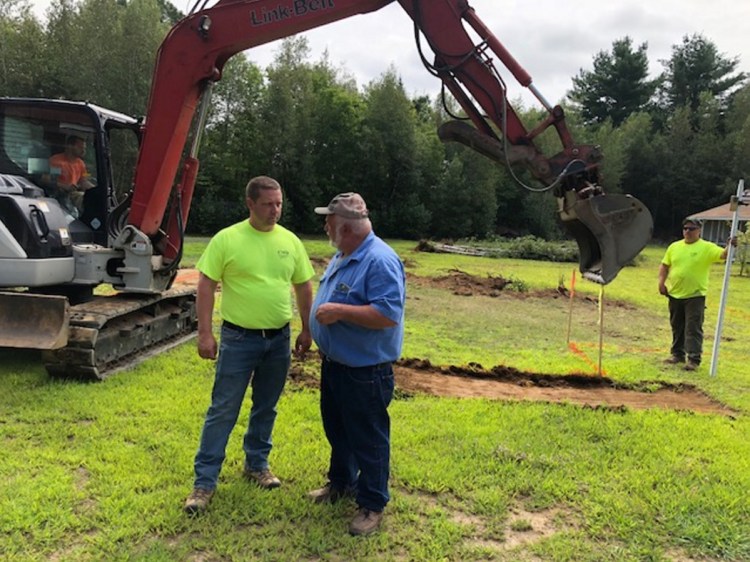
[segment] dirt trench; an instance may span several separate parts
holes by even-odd
[[[660,381],[642,384],[634,388],[627,388],[620,386],[607,377],[578,374],[563,375],[527,373],[504,367],[497,367],[487,370],[470,366],[455,366],[441,367],[431,365],[429,361],[421,359],[401,359],[394,367],[396,389],[403,395],[427,395],[458,398],[479,398],[495,400],[534,401],[553,403],[571,403],[593,408],[599,408],[621,411],[659,408],[734,417],[737,412],[712,398],[690,384],[671,384]],[[318,388],[318,377],[309,374],[309,361],[305,366],[295,361],[290,372],[290,379],[296,384]]]
[[[619,410],[656,408],[732,416],[736,414],[734,410],[710,397],[694,386],[686,383],[672,384],[660,381],[644,382],[634,387],[623,387],[608,377],[582,374],[548,374],[523,372],[509,367],[498,366],[488,370],[476,364],[463,366],[435,366],[425,359],[401,359],[394,367],[397,391],[407,395],[422,394],[446,397],[545,402],[578,404],[589,407]],[[512,282],[499,277],[477,277],[454,269],[448,275],[436,278],[408,276],[409,282],[439,287],[464,296],[482,295],[495,296]],[[311,387],[318,387],[318,377],[309,374],[311,369],[317,370],[316,360],[311,353],[306,363],[294,361],[289,376],[294,383]],[[530,293],[513,293],[521,299],[530,296],[556,298],[566,297],[566,290],[562,287],[555,290]],[[179,272],[176,284],[197,284],[197,271],[184,269]],[[627,303],[617,303],[609,301],[610,306],[633,307]]]

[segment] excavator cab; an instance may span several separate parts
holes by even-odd
[[[0,103],[0,327],[0,346],[45,349],[56,349],[66,345],[69,333],[70,305],[88,299],[101,279],[91,277],[99,271],[95,266],[81,272],[81,255],[76,256],[75,248],[106,247],[109,241],[113,164],[119,157],[109,157],[108,150],[112,132],[124,127],[137,142],[137,121],[86,103],[18,98],[1,98]],[[87,181],[96,186],[82,193],[76,203],[59,185],[62,174],[58,156],[65,155],[66,143],[73,137],[83,140],[84,148],[78,157],[87,170]]]

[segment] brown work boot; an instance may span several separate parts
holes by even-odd
[[[260,487],[264,489],[273,489],[281,486],[281,482],[268,468],[258,471],[252,471],[247,468],[243,472],[243,476],[250,481],[255,483]]]
[[[688,363],[682,368],[686,371],[694,371],[698,369],[699,365],[698,363],[692,361],[688,361]]]
[[[383,517],[383,511],[373,511],[366,508],[360,508],[357,514],[352,521],[349,527],[349,534],[357,536],[370,534],[376,531],[380,527]]]
[[[314,503],[335,503],[341,499],[347,497],[354,497],[354,492],[351,488],[341,489],[343,488],[334,487],[329,481],[324,487],[312,491],[307,494],[307,497],[311,499]]]
[[[202,488],[197,488],[196,486],[186,500],[183,508],[186,513],[193,515],[205,512],[214,494],[214,490],[209,490]]]
[[[673,364],[671,365],[684,363],[684,359],[676,356],[672,356],[669,358],[662,361],[666,364]]]

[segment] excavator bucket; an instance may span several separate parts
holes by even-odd
[[[603,194],[581,199],[574,198],[575,194],[570,192],[567,199],[562,199],[561,219],[565,227],[578,243],[580,271],[586,279],[602,284],[607,284],[614,279],[621,269],[635,258],[651,239],[653,228],[652,217],[647,207],[637,199],[629,195],[619,194]]]
[[[0,347],[5,347],[52,350],[63,347],[68,344],[69,322],[69,304],[66,297],[42,295],[17,292],[0,292]]]

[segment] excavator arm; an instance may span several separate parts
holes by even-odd
[[[580,269],[587,278],[606,284],[641,251],[651,237],[652,221],[646,206],[628,195],[605,195],[600,187],[598,168],[601,157],[598,147],[575,144],[567,128],[562,107],[550,105],[533,86],[532,79],[478,17],[465,0],[397,0],[414,22],[417,41],[423,36],[435,58],[431,62],[420,52],[429,71],[438,77],[462,107],[467,121],[450,121],[439,128],[440,139],[460,142],[510,168],[521,166],[557,197],[560,219],[579,244]],[[196,145],[184,159],[183,153],[201,97],[210,84],[220,79],[225,61],[238,52],[332,22],[383,8],[393,0],[220,0],[211,7],[196,9],[172,28],[159,50],[135,177],[128,223],[153,240],[162,239],[161,253],[167,262],[178,260],[183,227],[189,211],[198,166]],[[508,102],[506,87],[494,63],[497,58],[521,85],[529,88],[548,112],[545,120],[529,131]],[[551,127],[555,130],[562,146],[560,153],[548,157],[536,147],[535,138]],[[165,233],[161,231],[169,201],[176,194],[177,204],[171,204]],[[180,183],[173,187],[181,164]]]

